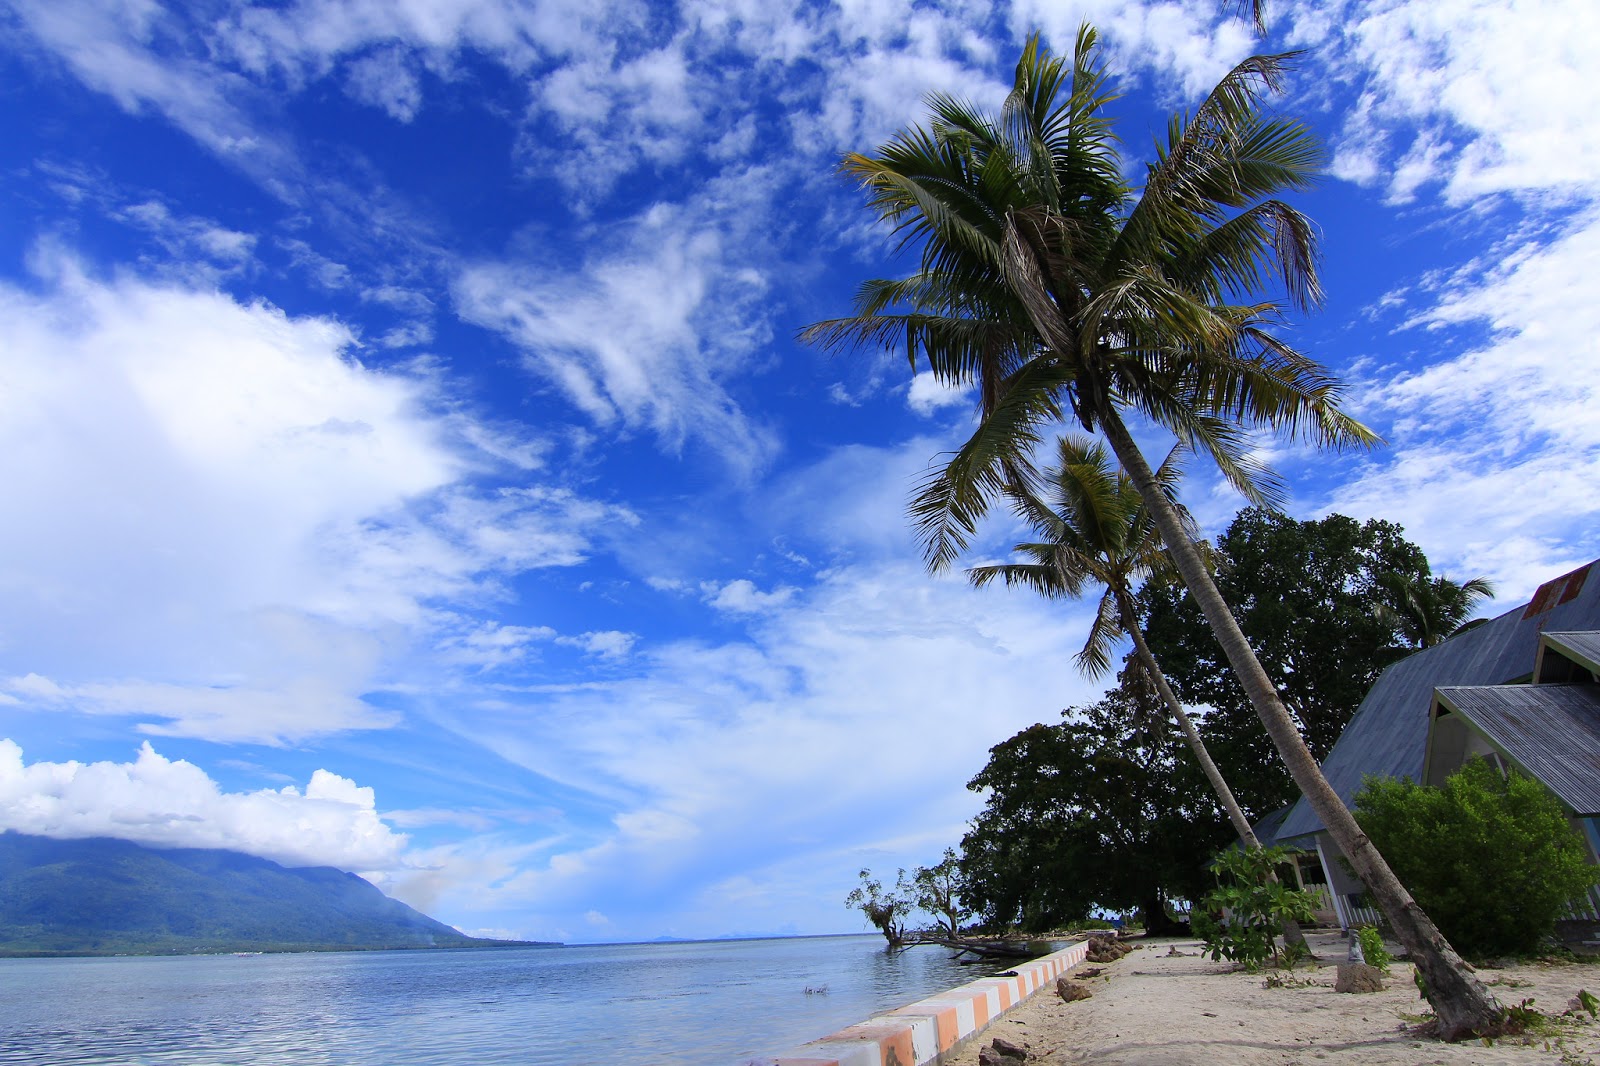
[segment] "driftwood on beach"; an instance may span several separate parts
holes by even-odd
[[[995,958],[1024,958],[1047,953],[1048,947],[1042,952],[1036,945],[1040,942],[1034,941],[973,940],[963,938],[959,939],[936,935],[923,934],[911,940],[907,944],[927,943],[944,946],[955,950],[959,953],[972,953],[980,959]]]

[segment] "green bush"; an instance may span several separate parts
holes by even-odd
[[[1369,779],[1354,799],[1357,820],[1419,903],[1460,953],[1473,957],[1528,954],[1538,950],[1566,909],[1600,880],[1600,870],[1588,862],[1588,848],[1571,826],[1564,807],[1540,783],[1514,772],[1506,776],[1485,760],[1473,758],[1437,789],[1404,781]]]
[[[1380,931],[1375,926],[1362,926],[1356,930],[1363,957],[1367,963],[1387,976],[1394,958],[1386,947]]]
[[[1309,893],[1289,888],[1271,876],[1289,852],[1283,848],[1242,850],[1232,847],[1220,855],[1210,867],[1219,880],[1218,888],[1202,900],[1191,916],[1192,928],[1203,940],[1214,961],[1224,958],[1240,963],[1253,972],[1270,958],[1276,966],[1293,967],[1298,954],[1278,946],[1277,939],[1283,932],[1286,919],[1308,923],[1314,916],[1314,897]]]

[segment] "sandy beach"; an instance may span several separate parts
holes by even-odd
[[[1348,944],[1339,933],[1311,933],[1307,937],[1320,965],[1295,971],[1292,982],[1268,988],[1269,971],[1253,974],[1203,956],[1195,939],[1130,940],[1138,948],[1115,963],[1082,965],[1074,973],[1100,970],[1099,976],[1083,979],[1093,998],[1067,1003],[1048,988],[986,1030],[954,1060],[960,1066],[978,1066],[980,1050],[998,1036],[1029,1049],[1029,1063],[1111,1066],[1422,1066],[1426,1064],[1473,1064],[1477,1066],[1547,1062],[1576,1066],[1600,1060],[1600,1026],[1585,1013],[1561,1018],[1548,1032],[1484,1043],[1444,1044],[1416,1033],[1427,1004],[1418,998],[1410,964],[1395,962],[1382,992],[1363,994],[1335,993],[1336,965],[1345,959]],[[1581,988],[1600,995],[1600,964],[1532,963],[1478,971],[1503,1005],[1530,999],[1545,1013],[1561,1014]]]

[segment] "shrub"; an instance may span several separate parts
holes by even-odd
[[[1380,931],[1375,926],[1362,926],[1356,930],[1363,957],[1367,963],[1385,975],[1389,973],[1393,957],[1386,947]]]
[[[1220,883],[1194,910],[1190,919],[1195,933],[1201,936],[1214,961],[1223,958],[1240,963],[1253,972],[1270,958],[1275,965],[1292,967],[1298,955],[1278,947],[1277,939],[1283,932],[1286,919],[1308,923],[1314,916],[1314,898],[1310,893],[1290,888],[1270,876],[1288,853],[1284,848],[1243,850],[1231,847],[1217,858],[1211,868]]]
[[[1516,773],[1504,774],[1485,760],[1473,758],[1437,789],[1405,781],[1369,779],[1355,798],[1355,816],[1401,880],[1458,951],[1475,958],[1536,952],[1568,905],[1600,881],[1600,870],[1589,863],[1587,847],[1574,830],[1561,803],[1536,781]]]

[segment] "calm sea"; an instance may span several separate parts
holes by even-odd
[[[944,948],[925,946],[889,955],[878,936],[488,950],[137,958],[0,960],[0,1064],[117,1064],[121,1066],[529,1066],[634,1063],[668,1066],[733,1066],[746,1056],[774,1052],[994,971],[955,963]]]

